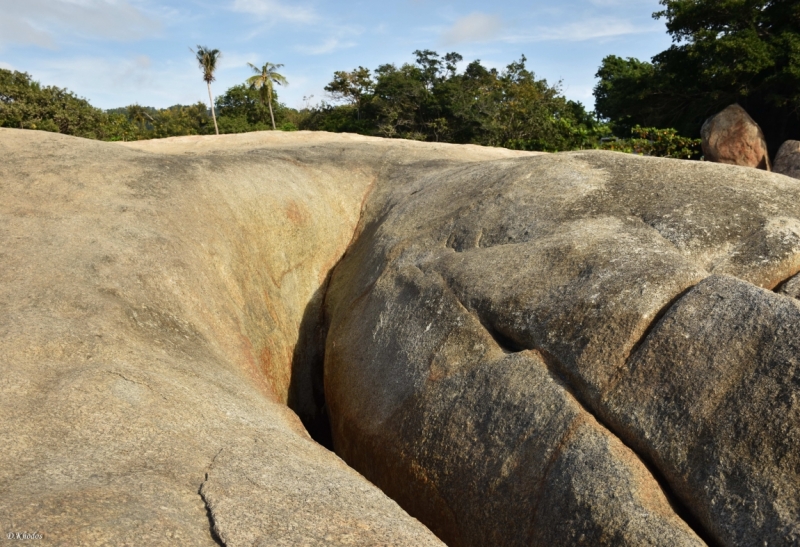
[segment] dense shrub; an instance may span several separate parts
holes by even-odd
[[[681,159],[700,159],[702,155],[700,139],[694,139],[678,135],[675,129],[644,128],[637,125],[631,131],[633,137],[626,139],[613,138],[604,140],[600,147],[603,149],[643,155]]]

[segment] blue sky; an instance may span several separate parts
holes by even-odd
[[[279,91],[281,101],[296,108],[328,98],[323,89],[335,70],[350,70],[360,65],[373,69],[381,64],[411,62],[415,49],[431,49],[442,54],[453,50],[463,54],[465,63],[479,58],[486,66],[501,68],[525,54],[529,68],[552,84],[561,79],[563,94],[593,108],[594,75],[603,57],[609,54],[648,59],[671,44],[663,22],[652,19],[651,14],[659,8],[658,0],[514,0],[476,1],[386,0],[382,2],[354,0],[194,0],[180,1],[130,0],[0,0],[0,67],[28,72],[42,84],[64,86],[103,109],[136,103],[158,107],[207,101],[207,91],[189,48],[199,44],[222,50],[223,54],[212,90],[217,95],[251,75],[246,62],[260,65],[267,61],[286,65],[282,71],[291,85]]]

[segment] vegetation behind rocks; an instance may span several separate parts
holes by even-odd
[[[596,110],[600,116],[611,121],[611,127],[617,136],[628,136],[635,125],[675,128],[680,134],[698,138],[703,121],[733,103],[739,103],[764,131],[769,149],[774,154],[783,141],[800,139],[800,2],[787,0],[661,0],[662,10],[654,14],[655,18],[666,20],[667,30],[673,39],[673,46],[651,58],[650,62],[610,55],[604,58],[597,74],[599,81],[595,88]]]

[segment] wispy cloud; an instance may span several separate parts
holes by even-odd
[[[116,41],[124,41],[135,40],[158,34],[162,28],[160,22],[125,0],[0,0],[0,47],[11,44],[33,45],[52,49],[57,47],[59,38],[71,35],[86,38],[108,39]]]
[[[330,25],[322,25],[328,29],[324,32],[329,35],[320,42],[313,42],[309,44],[296,45],[294,48],[297,52],[307,55],[323,55],[346,49],[356,47],[358,43],[355,38],[365,33],[365,29],[357,25],[334,26]]]
[[[51,49],[55,49],[55,43],[51,34],[35,27],[25,20],[12,14],[8,14],[0,18],[0,48],[9,44],[32,45]]]
[[[565,41],[576,42],[650,32],[660,30],[655,24],[638,25],[626,19],[620,19],[608,17],[602,18],[593,18],[564,25],[535,28],[531,33],[512,35],[505,37],[504,41],[511,43],[526,43],[548,41]]]
[[[263,64],[258,54],[252,52],[248,53],[239,53],[235,52],[229,53],[222,53],[219,64],[218,70],[223,71],[238,70],[244,67],[248,67],[247,70],[249,72],[248,62],[256,65]]]
[[[136,103],[169,105],[178,103],[189,104],[206,99],[206,90],[199,71],[192,60],[188,58],[178,63],[155,60],[145,55],[126,56],[79,56],[49,60],[39,63],[31,72],[35,79],[46,85],[55,85],[68,88],[80,96],[90,97],[93,104],[107,108]]]
[[[503,28],[503,23],[499,16],[476,12],[460,18],[449,28],[444,31],[441,36],[441,40],[444,45],[453,45],[463,43],[485,42],[497,38]]]
[[[319,55],[328,54],[336,51],[353,47],[354,47],[358,44],[354,41],[344,41],[339,38],[331,37],[317,45],[307,46],[297,46],[296,49],[300,52],[309,55]]]
[[[271,22],[283,21],[287,21],[299,23],[311,23],[318,20],[318,15],[311,7],[286,4],[277,0],[234,0],[231,6],[232,11],[254,15],[263,20],[267,20]]]

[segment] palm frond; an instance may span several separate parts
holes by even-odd
[[[207,47],[198,45],[196,51],[192,51],[195,53],[198,64],[203,72],[203,79],[209,83],[215,80],[214,73],[217,67],[217,63],[222,54],[218,49],[211,49]]]

